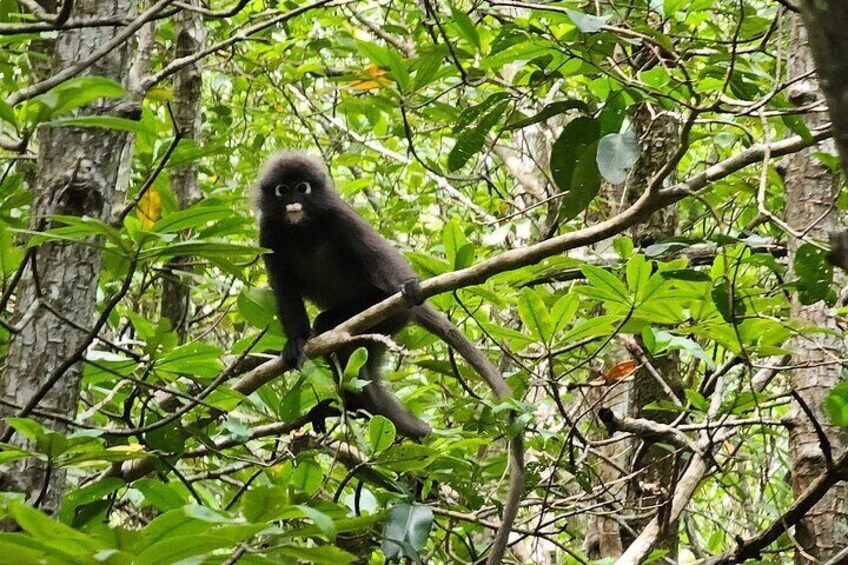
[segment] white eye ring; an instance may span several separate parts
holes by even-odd
[[[298,183],[295,187],[296,190],[301,193],[307,195],[311,193],[311,186],[309,182],[303,181]]]
[[[287,187],[288,186],[281,184],[277,184],[279,185],[276,185],[274,190],[275,194],[277,197],[281,197],[283,195],[281,194]]]

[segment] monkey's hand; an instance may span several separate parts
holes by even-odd
[[[299,368],[302,366],[305,359],[304,352],[304,346],[309,336],[299,336],[295,337],[289,338],[284,347],[282,354],[283,359],[287,366],[294,368]]]
[[[412,278],[404,281],[400,284],[400,291],[403,296],[411,306],[417,306],[423,303],[425,299],[421,294],[420,280],[417,278]]]

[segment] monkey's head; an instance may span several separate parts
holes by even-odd
[[[332,201],[332,181],[322,161],[318,158],[302,153],[284,152],[271,156],[259,177],[258,188],[258,208],[262,215],[281,219],[286,225],[301,225],[318,219],[328,210],[328,206]]]

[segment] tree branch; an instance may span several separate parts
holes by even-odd
[[[127,40],[146,23],[151,20],[174,0],[160,0],[118,33],[109,41],[85,59],[76,64],[62,70],[42,81],[21,89],[7,97],[6,102],[12,106],[41,94],[79,74]]]

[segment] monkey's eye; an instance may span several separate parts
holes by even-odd
[[[274,192],[277,197],[281,197],[284,192],[288,190],[287,186],[283,184],[279,184],[274,187]]]
[[[295,185],[295,190],[303,194],[307,195],[311,193],[311,186],[309,182],[303,181]]]

